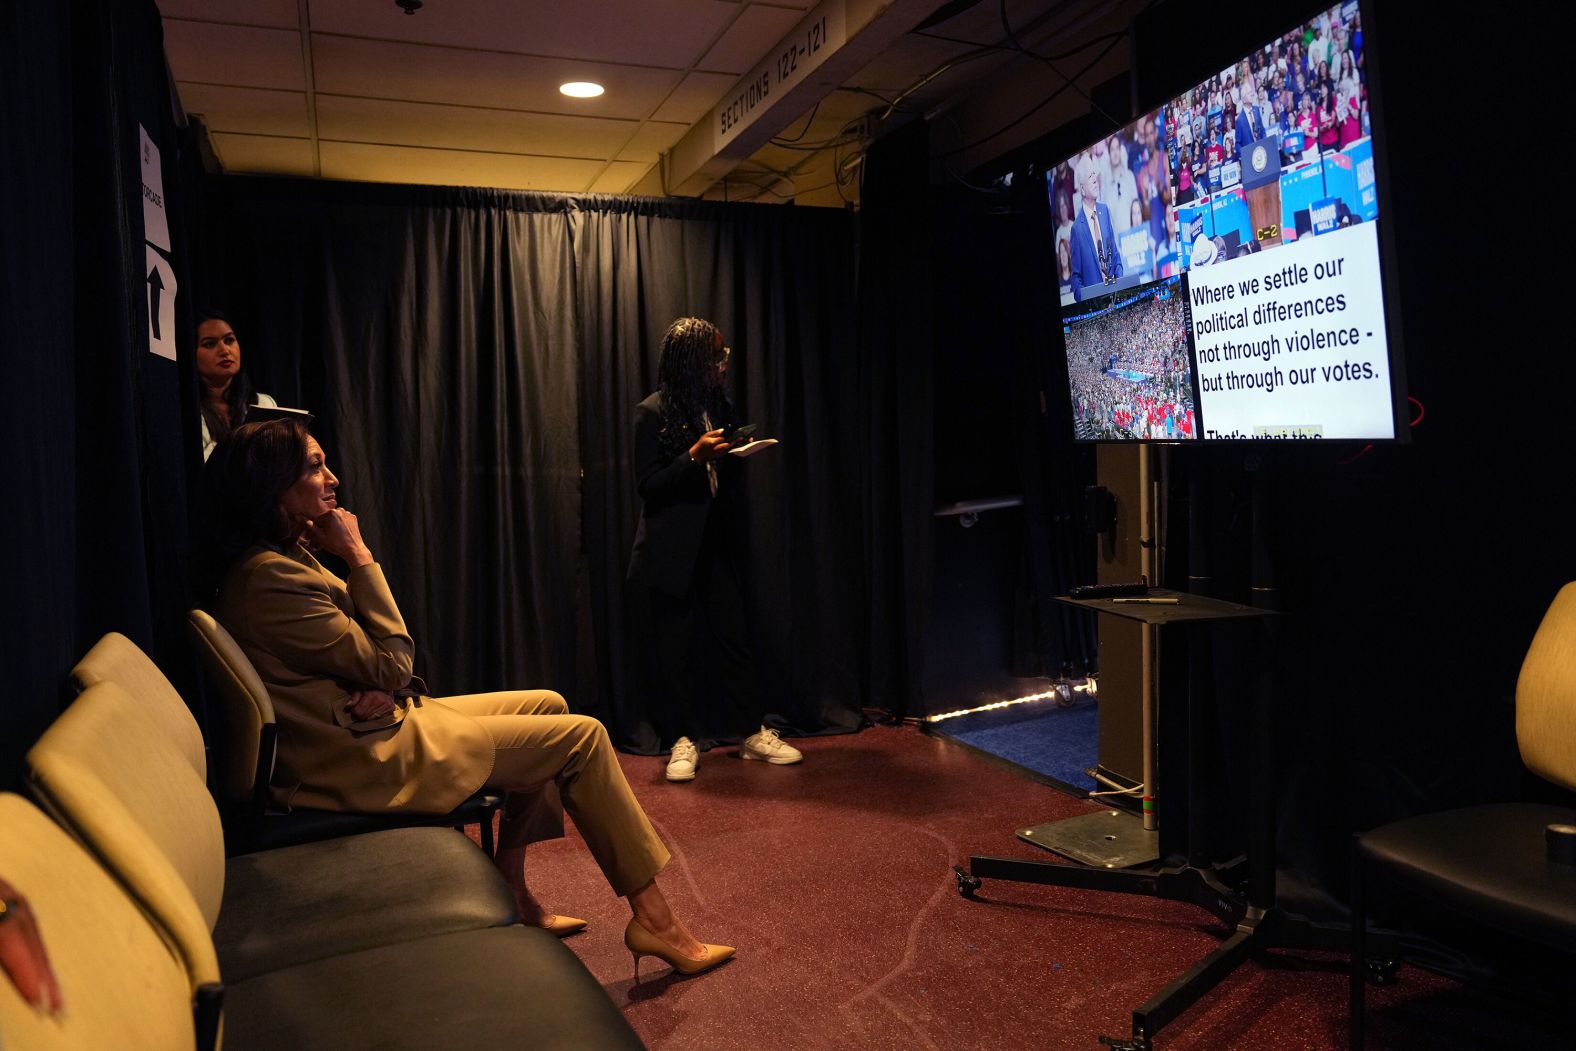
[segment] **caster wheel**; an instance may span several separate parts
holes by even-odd
[[[1061,683],[1056,686],[1055,704],[1060,708],[1070,708],[1076,702],[1076,696],[1070,686],[1065,683]]]
[[[972,899],[982,883],[980,879],[969,874],[961,866],[954,866],[953,871],[960,895],[966,898]]]
[[[1380,958],[1366,960],[1367,980],[1368,984],[1377,987],[1382,987],[1395,984],[1397,980],[1398,960]]]

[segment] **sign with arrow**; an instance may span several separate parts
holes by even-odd
[[[176,360],[175,333],[175,302],[178,286],[173,267],[153,245],[147,244],[146,253],[150,352],[172,360]]]
[[[175,302],[178,286],[173,267],[165,254],[171,252],[171,242],[163,187],[160,151],[145,129],[139,125],[140,140],[141,188],[146,245],[147,295],[150,352],[173,361],[176,357],[175,331]]]

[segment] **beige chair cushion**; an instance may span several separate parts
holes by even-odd
[[[1576,789],[1576,582],[1566,584],[1557,595],[1538,628],[1522,666],[1516,691],[1516,734],[1523,762],[1533,773],[1565,788]]]
[[[29,902],[63,993],[64,1011],[57,1017],[43,1016],[24,1001],[4,975],[0,973],[0,1047],[40,1051],[116,1048],[126,1051],[174,1051],[195,1046],[190,987],[181,964],[131,898],[78,844],[27,801],[11,793],[0,794],[0,872]]]
[[[217,810],[205,786],[160,723],[146,718],[147,705],[134,699],[116,684],[108,681],[84,690],[26,755],[30,778],[42,806],[81,839],[122,882],[177,945],[195,986],[219,979],[211,932],[217,917],[224,884],[223,840]]]
[[[84,656],[70,674],[81,689],[103,682],[115,682],[146,706],[148,718],[158,723],[172,742],[176,743],[191,766],[205,781],[207,765],[202,731],[184,701],[158,667],[127,637],[113,632],[106,635]]]
[[[193,608],[188,617],[196,650],[220,697],[222,711],[217,721],[215,787],[226,802],[245,802],[253,799],[264,727],[275,722],[273,706],[265,687],[252,664],[226,629],[204,610]]]

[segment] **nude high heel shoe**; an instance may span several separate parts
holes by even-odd
[[[734,956],[736,949],[731,946],[702,944],[706,954],[703,959],[695,960],[682,955],[671,945],[653,934],[632,917],[626,927],[624,940],[634,959],[635,981],[639,982],[639,963],[642,956],[653,956],[669,964],[677,972],[686,976],[698,974],[713,968]]]
[[[563,938],[584,930],[588,925],[586,920],[559,914],[553,917],[543,928],[558,937]]]

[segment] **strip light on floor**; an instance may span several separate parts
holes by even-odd
[[[1075,693],[1097,694],[1097,687],[1093,677],[1078,683],[1063,683],[1052,689],[1018,698],[994,702],[977,707],[930,715],[924,721],[932,724],[962,716],[1005,708],[1050,699],[1057,699],[1066,695],[1064,691],[1070,690]]]

